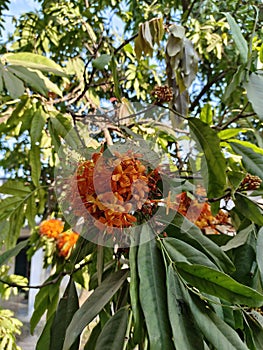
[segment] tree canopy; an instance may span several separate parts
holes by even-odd
[[[0,291],[3,296],[14,287],[30,288],[25,280],[8,274],[7,262],[26,247],[29,260],[40,247],[45,253],[44,267],[52,266],[52,274],[39,288],[31,321],[32,332],[46,311],[46,323],[37,345],[37,350],[102,349],[219,349],[263,349],[263,268],[262,251],[263,109],[263,9],[261,1],[187,1],[105,1],[38,0],[38,11],[27,12],[15,19],[15,28],[6,41],[0,41],[0,134],[0,164],[5,180],[0,189],[0,241],[4,252],[0,257]],[[0,1],[0,26],[2,34],[10,1]],[[28,227],[31,233],[27,241],[17,244],[22,227]],[[94,291],[83,304],[79,305],[80,290]],[[59,291],[63,276],[70,276],[65,292]]]

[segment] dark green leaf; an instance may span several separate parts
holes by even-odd
[[[101,331],[101,326],[100,321],[92,330],[84,347],[84,350],[96,349],[95,348],[97,340],[98,337]]]
[[[174,349],[172,341],[171,328],[168,316],[166,293],[165,271],[162,256],[157,246],[155,239],[152,239],[151,227],[144,225],[140,236],[142,241],[147,243],[140,244],[138,251],[138,269],[140,282],[139,283],[139,292],[141,305],[145,318],[150,344],[150,349],[154,350],[165,349]]]
[[[254,202],[248,198],[248,197],[240,193],[236,193],[234,203],[235,201],[235,209],[245,217],[247,218],[253,222],[261,226],[263,225],[263,212],[261,208]]]
[[[38,187],[40,184],[39,180],[40,180],[41,169],[40,154],[40,147],[36,145],[31,144],[31,149],[29,155],[29,161],[31,169],[31,177],[33,182],[36,187]]]
[[[78,296],[75,284],[72,278],[71,278],[65,291],[64,294],[59,303],[55,316],[51,329],[50,350],[56,349],[57,350],[62,350],[64,341],[66,330],[72,318],[75,313],[79,308]],[[78,350],[80,338],[77,338],[76,341],[70,349],[71,350]]]
[[[201,232],[200,229],[184,217],[178,213],[175,215],[174,219],[170,222],[165,220],[165,212],[157,219],[168,225],[165,230],[168,234],[170,236],[174,237],[187,243],[198,250],[202,252],[215,262],[217,266],[221,268],[224,272],[234,272],[235,268],[232,262],[229,258],[217,244],[212,241]]]
[[[50,334],[52,323],[53,323],[54,315],[53,316],[49,318],[45,324],[44,328],[39,338],[36,346],[36,350],[48,350],[46,349],[54,350],[50,348]]]
[[[15,180],[8,180],[1,186],[0,187],[0,192],[4,194],[7,194],[16,196],[20,197],[24,197],[28,196],[31,192],[31,191],[30,187],[21,181]]]
[[[171,264],[170,266],[169,264],[167,274],[167,290],[168,308],[170,321],[172,329],[173,335],[174,344],[177,350],[200,350],[204,349],[203,340],[199,330],[198,330],[193,317],[189,308],[183,297],[181,290],[181,286]]]
[[[228,251],[234,248],[236,248],[245,244],[250,234],[254,234],[254,229],[253,225],[249,225],[248,227],[244,229],[239,232],[232,238],[228,241],[226,245],[221,246],[221,247],[224,251]]]
[[[193,286],[202,291],[228,301],[234,304],[243,304],[254,307],[259,307],[263,305],[263,295],[259,293],[255,290],[240,283],[236,281],[226,274],[224,273],[205,266],[194,264],[196,265],[191,265],[187,263],[179,262],[181,263],[176,263],[177,270],[184,279]]]
[[[263,253],[262,255],[263,249],[263,228],[262,226],[258,232],[257,240],[256,253],[257,264],[259,269],[261,281],[262,286],[263,284]]]
[[[103,328],[97,340],[95,350],[122,350],[124,344],[127,325],[128,322],[129,306],[125,306],[117,311],[106,323]]]
[[[208,125],[196,118],[188,118],[189,125],[192,132],[193,137],[197,143],[197,145],[204,154],[205,160],[203,176],[205,181],[207,184],[208,197],[211,198],[220,196],[224,192],[226,185],[226,163],[221,151],[220,145],[220,141],[215,131],[211,129]]]
[[[262,323],[261,325],[255,317],[254,318],[255,313],[256,312],[252,313],[245,313],[247,321],[251,331],[251,334],[253,341],[256,350],[263,349],[263,330]]]
[[[74,315],[71,322],[67,328],[65,340],[63,350],[68,350],[78,337],[86,326],[95,318],[102,309],[110,300],[113,296],[118,290],[126,279],[128,274],[128,270],[121,270],[109,275],[102,283],[93,293]]]
[[[38,142],[40,141],[43,130],[46,120],[42,110],[40,109],[38,109],[34,115],[32,119],[30,131],[31,142],[35,145],[37,141]]]
[[[217,266],[203,253],[189,244],[181,240],[175,238],[169,237],[166,238],[162,240],[162,244],[164,245],[166,253],[167,253],[172,261],[177,262],[186,262],[194,264],[198,264],[210,267],[216,269],[217,269]]]

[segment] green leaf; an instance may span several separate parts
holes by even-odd
[[[123,350],[123,346],[124,344],[126,331],[127,327],[129,310],[129,306],[125,306],[120,309],[107,321],[102,330],[97,340],[95,350]]]
[[[0,256],[0,266],[4,264],[11,258],[15,256],[28,245],[29,241],[28,239],[23,241],[22,241],[19,243],[13,248],[6,251],[2,254]]]
[[[217,269],[217,266],[203,253],[199,250],[193,247],[189,244],[181,240],[175,238],[169,237],[162,239],[162,243],[165,248],[166,253],[167,253],[172,261],[177,262],[186,262],[194,264],[198,264],[210,267],[216,269]]]
[[[172,266],[173,265],[169,265],[167,272],[167,292],[168,306],[169,316],[173,334],[173,338],[174,344],[177,350],[200,350],[204,349],[203,339],[191,313],[189,307],[185,301],[181,290],[181,286]]]
[[[130,295],[132,312],[134,324],[133,337],[135,343],[137,344],[142,342],[143,338],[144,318],[143,316],[139,298],[139,280],[137,260],[138,256],[138,246],[131,246],[129,252],[130,279]]]
[[[205,123],[209,125],[212,125],[213,123],[213,113],[211,105],[208,103],[202,107],[200,115],[200,120]]]
[[[255,350],[259,349],[263,349],[263,328],[262,324],[258,321],[258,319],[254,317],[255,315],[255,310],[253,314],[253,312],[249,313],[247,312],[245,313],[247,322],[250,329],[253,342],[255,346]],[[260,314],[259,315],[262,317]]]
[[[234,93],[241,84],[245,77],[245,69],[244,65],[242,65],[238,67],[230,82],[226,87],[224,94],[222,98],[225,103],[229,97]]]
[[[246,128],[229,128],[231,129],[222,130],[217,133],[219,134],[217,134],[221,141],[222,140],[227,140],[232,138],[236,136],[240,133],[245,133],[249,131],[251,131],[254,129]]]
[[[121,101],[121,92],[119,83],[119,79],[117,70],[117,66],[115,57],[113,56],[110,63],[114,85],[114,94],[116,98],[120,101]]]
[[[35,223],[35,218],[37,214],[37,210],[34,193],[32,193],[28,198],[26,202],[26,207],[25,214],[28,221],[30,227],[33,228],[34,228],[36,224]]]
[[[224,271],[229,273],[235,271],[235,267],[230,259],[217,244],[212,241],[202,233],[198,227],[193,224],[183,216],[178,213],[174,216],[174,219],[170,222],[165,219],[165,212],[159,217],[158,215],[158,220],[168,225],[165,229],[165,232],[170,236],[174,237],[187,243],[198,250],[202,252],[210,258],[214,263]]]
[[[48,90],[45,83],[44,83],[43,79],[41,79],[38,73],[28,68],[20,66],[10,66],[9,65],[8,70],[14,74],[19,78],[22,80],[31,87],[33,88],[40,93],[45,96],[47,95]]]
[[[29,52],[21,52],[19,53],[8,53],[2,56],[2,58],[12,65],[17,65],[27,67],[38,70],[46,72],[51,72],[57,75],[66,77],[67,76],[64,71],[62,67],[61,67],[56,63],[52,60],[44,56],[37,54]]]
[[[72,320],[67,329],[66,334],[63,350],[68,350],[78,337],[86,326],[96,317],[103,308],[110,300],[113,296],[118,290],[126,279],[128,274],[128,270],[120,270],[110,275],[105,279],[99,287],[95,289],[93,293],[73,316]]]
[[[249,225],[249,226],[239,232],[224,245],[220,247],[225,251],[228,251],[232,249],[234,249],[243,245],[246,243],[248,238],[250,234],[254,234],[254,227],[253,225]]]
[[[29,155],[29,162],[31,169],[31,176],[33,184],[37,187],[40,185],[40,181],[39,183],[41,171],[40,152],[40,147],[33,144],[31,144],[31,147]]]
[[[262,121],[263,119],[263,100],[262,96],[263,86],[263,76],[255,73],[251,73],[249,77],[248,83],[247,81],[244,85],[245,89],[246,88],[248,100],[250,101],[255,112]]]
[[[46,120],[46,119],[41,108],[39,108],[34,115],[32,119],[30,131],[31,142],[35,145],[36,143],[40,141],[43,130]]]
[[[194,294],[189,294],[185,288],[182,290],[184,294],[184,298],[187,302],[190,308],[196,322],[200,330],[203,334],[206,339],[214,346],[214,349],[235,350],[248,350],[247,346],[243,343],[238,334],[214,312],[202,301]],[[210,347],[206,349],[210,349]]]
[[[263,249],[263,228],[262,226],[258,232],[257,240],[256,253],[256,257],[258,268],[260,273],[261,283],[263,286],[263,253],[262,255]]]
[[[84,347],[84,350],[96,349],[95,348],[97,339],[101,331],[101,323],[99,322],[92,330]]]
[[[188,118],[189,125],[192,132],[193,137],[204,154],[207,170],[205,169],[203,175],[204,179],[207,183],[208,198],[218,197],[223,194],[226,186],[226,163],[221,151],[220,145],[220,141],[215,131],[211,129],[208,125],[196,118]]]
[[[146,243],[139,245],[138,254],[138,269],[140,282],[139,283],[139,291],[141,306],[145,317],[146,325],[149,337],[150,345],[150,350],[169,349],[174,349],[173,342],[172,344],[171,328],[168,316],[166,294],[165,271],[162,256],[157,246],[155,239],[152,239],[151,227],[144,225],[140,236],[142,241]]]
[[[234,40],[238,50],[240,54],[241,61],[244,63],[246,63],[248,59],[248,48],[246,40],[242,34],[241,30],[239,26],[236,22],[234,18],[232,17],[230,13],[224,13],[226,17],[229,24],[233,39]]]
[[[71,278],[64,293],[64,294],[59,303],[51,329],[50,350],[54,349],[58,350],[62,350],[65,337],[66,330],[72,318],[75,313],[79,308],[78,296],[75,284],[73,279]],[[71,350],[78,350],[80,338],[77,338],[76,341],[70,349]]]
[[[255,223],[261,226],[263,225],[263,212],[261,208],[254,202],[247,197],[247,196],[240,193],[236,193],[234,202],[235,204],[235,209],[242,214],[242,215],[250,220]]]
[[[102,54],[102,55],[92,61],[92,63],[93,67],[97,68],[99,70],[103,70],[110,62],[112,58],[112,56],[107,54]]]
[[[54,315],[53,316],[49,318],[45,324],[44,328],[39,338],[36,346],[36,350],[45,350],[49,349],[51,350],[50,345],[50,334],[52,323],[53,323]]]
[[[255,307],[259,307],[263,305],[263,295],[259,293],[255,290],[240,283],[236,281],[226,274],[224,273],[205,266],[195,264],[191,265],[187,263],[182,262],[176,263],[176,267],[180,275],[189,283],[196,288],[205,293],[210,294],[230,302],[233,304],[244,304],[248,306]]]
[[[11,97],[11,98],[15,99],[21,97],[19,96],[23,95],[25,89],[24,86],[23,82],[13,74],[7,70],[4,70],[3,73],[3,77],[5,84],[6,88],[8,91]]]
[[[24,197],[28,196],[31,192],[31,191],[30,187],[23,182],[18,180],[8,180],[1,186],[0,187],[0,193],[17,196],[20,197]]]
[[[230,144],[234,152],[241,156],[242,156],[242,162],[246,170],[253,175],[259,176],[262,180],[263,178],[263,153],[261,149],[259,148],[257,149],[255,145],[253,149],[247,146],[247,142],[246,144],[232,141]]]

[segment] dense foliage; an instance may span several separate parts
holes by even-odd
[[[7,43],[1,42],[0,73],[1,124],[0,165],[6,180],[0,188],[0,241],[5,252],[0,256],[0,291],[28,284],[8,276],[7,262],[26,247],[29,260],[40,247],[45,251],[44,267],[51,266],[51,275],[39,289],[31,322],[32,332],[45,313],[46,323],[37,345],[37,350],[102,349],[201,349],[263,349],[263,263],[262,256],[263,234],[262,196],[263,164],[263,77],[263,10],[261,1],[153,1],[68,1],[39,0],[39,11],[25,13],[16,20],[15,29]],[[16,244],[22,227],[29,227],[31,234],[27,241]],[[84,290],[92,292],[83,304],[79,304],[79,295]],[[60,290],[61,281],[66,275],[70,279],[64,292]],[[0,14],[8,7],[9,1],[0,1]]]

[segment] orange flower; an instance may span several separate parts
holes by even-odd
[[[39,233],[48,237],[49,238],[54,238],[56,239],[61,232],[62,232],[64,227],[64,223],[60,220],[56,219],[51,219],[41,222],[41,223],[39,227]]]
[[[79,234],[75,232],[70,229],[64,232],[62,232],[58,235],[57,240],[57,247],[59,251],[59,255],[64,257],[67,258],[78,239],[79,238]]]

